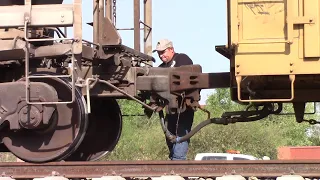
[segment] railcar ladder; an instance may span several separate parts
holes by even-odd
[[[31,2],[33,0],[25,0],[25,6],[9,6],[5,7],[6,11],[2,14],[0,10],[0,18],[6,15],[8,16],[10,13],[10,21],[0,21],[0,28],[11,28],[24,27],[24,36],[26,43],[26,47],[24,48],[25,54],[25,70],[26,92],[26,102],[29,104],[64,104],[73,103],[75,99],[75,76],[76,62],[82,60],[75,58],[75,54],[81,54],[82,50],[82,4],[82,0],[74,0],[72,5],[61,4],[39,5],[32,5]],[[29,63],[31,53],[30,52],[30,42],[51,41],[55,41],[57,40],[72,40],[71,48],[71,52],[72,58],[71,57],[72,64],[69,75],[53,75],[29,76]],[[29,97],[31,89],[30,88],[30,79],[34,78],[71,78],[72,90],[72,96],[70,101],[48,102],[31,102]],[[58,38],[28,39],[28,27],[73,27],[74,33],[74,38]]]

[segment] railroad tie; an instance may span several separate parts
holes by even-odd
[[[223,175],[225,176],[217,177],[216,180],[246,180],[243,176],[239,175]]]
[[[284,175],[280,177],[275,178],[277,179],[275,180],[305,180],[302,176],[298,175]]]
[[[48,177],[39,178],[35,178],[32,180],[70,180],[68,178],[61,176],[46,176]]]
[[[165,176],[157,177],[153,177],[150,179],[155,180],[186,180],[182,177],[177,175],[163,175]]]
[[[126,179],[120,176],[104,176],[100,178],[92,178],[92,180],[124,180]]]

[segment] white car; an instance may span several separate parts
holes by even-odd
[[[195,160],[259,160],[259,159],[255,157],[250,155],[240,154],[221,153],[220,153],[198,153],[195,158]]]

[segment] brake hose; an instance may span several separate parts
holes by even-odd
[[[196,133],[202,129],[204,127],[212,123],[222,124],[226,123],[225,122],[223,118],[214,118],[206,120],[200,123],[188,133],[184,136],[182,137],[178,137],[174,135],[167,129],[167,125],[165,125],[165,120],[163,112],[163,110],[161,110],[160,112],[159,110],[160,123],[163,131],[166,137],[173,143],[180,143],[189,139]]]

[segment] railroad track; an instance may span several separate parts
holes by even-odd
[[[20,162],[16,162],[0,163],[0,173],[2,173],[2,180],[7,180],[7,178],[18,179],[23,179],[42,178],[46,177],[53,178],[57,180],[77,178],[97,178],[101,180],[111,178],[115,179],[122,178],[130,179],[135,178],[152,178],[159,177],[163,179],[163,177],[177,179],[184,177],[205,178],[209,178],[224,177],[220,180],[227,178],[236,179],[242,179],[246,177],[265,178],[275,178],[283,176],[282,178],[288,178],[298,180],[295,178],[315,178],[319,179],[320,175],[320,161],[273,161],[275,160],[265,161],[258,161],[127,161],[91,162],[56,162],[41,164],[35,164]],[[234,175],[232,176],[223,176],[225,175]],[[294,176],[286,176],[287,175],[296,175]]]

